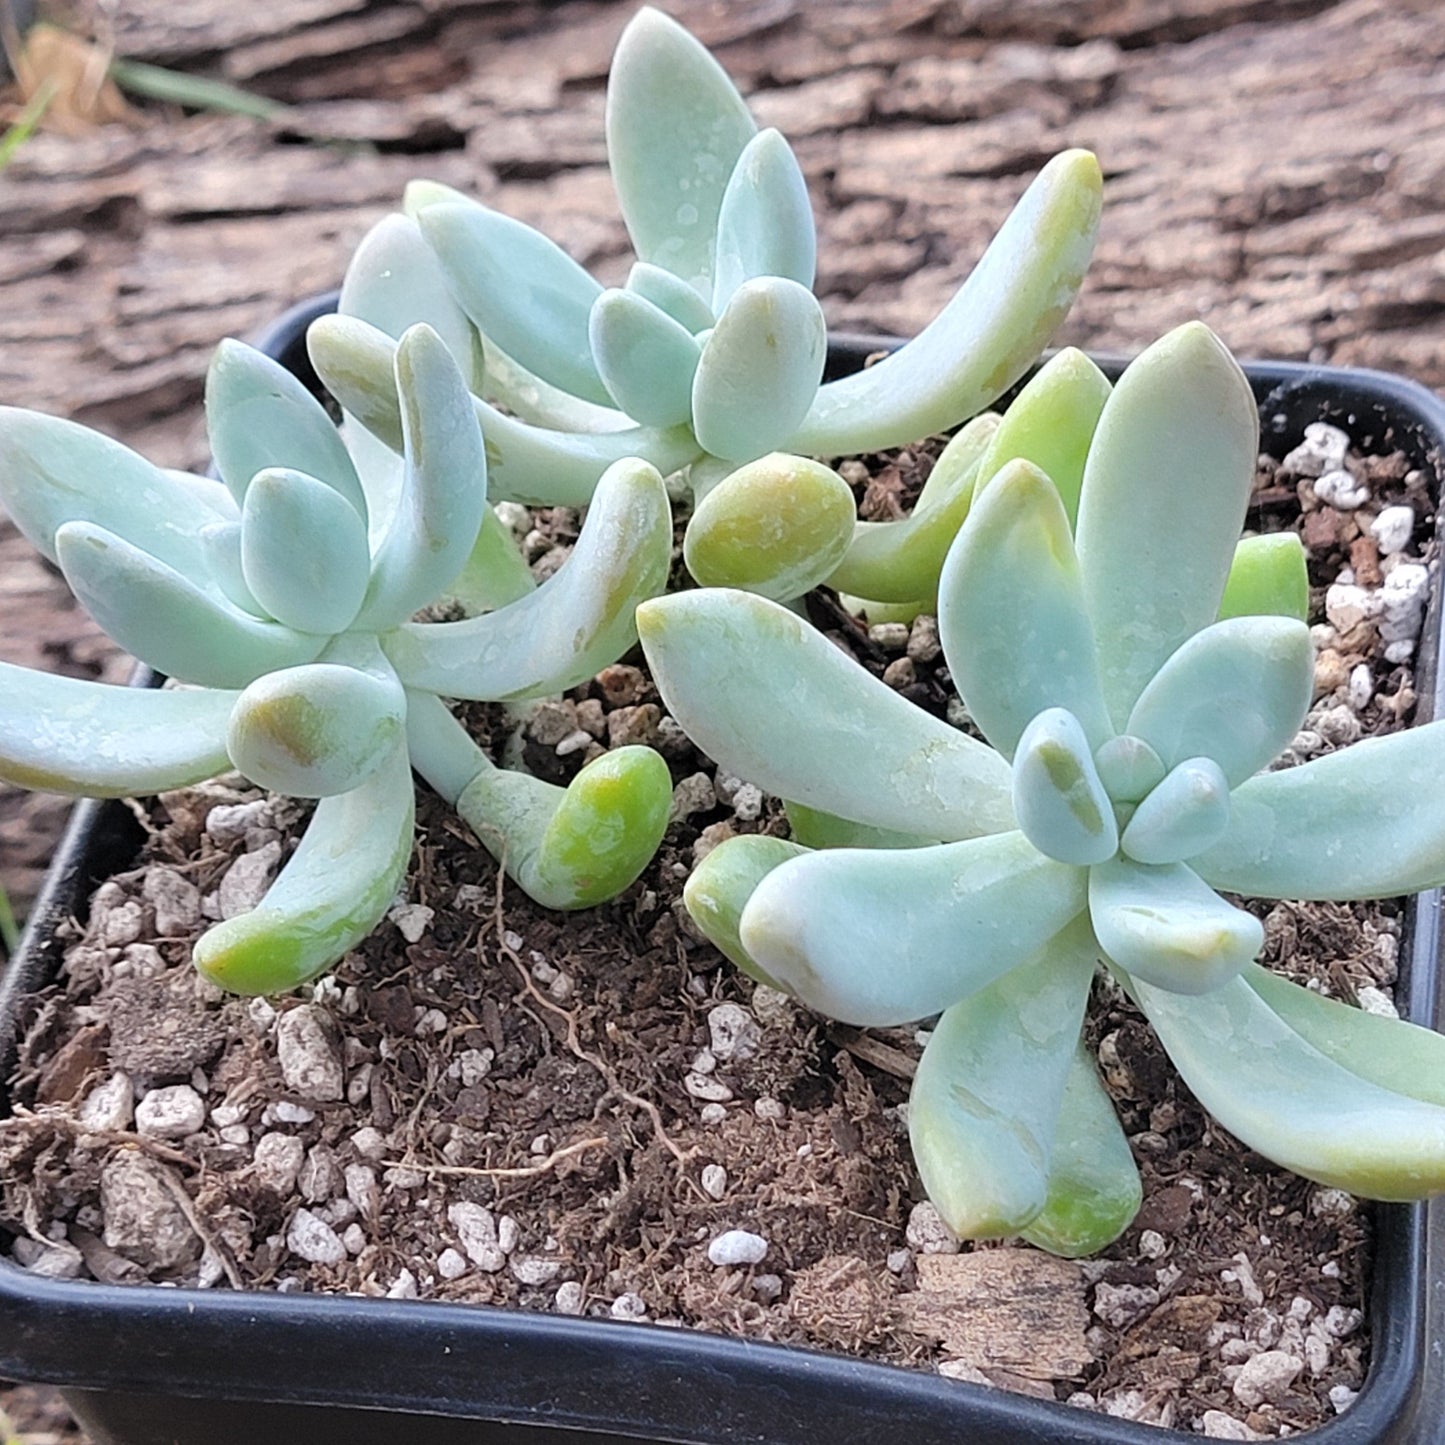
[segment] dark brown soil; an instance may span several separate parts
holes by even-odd
[[[737,831],[786,831],[778,806],[717,772],[679,733],[635,657],[530,714],[517,739],[531,768],[561,781],[604,745],[640,740],[660,747],[693,810],[675,821],[647,874],[615,904],[577,916],[545,912],[505,881],[449,809],[424,791],[407,904],[312,990],[270,1003],[225,999],[192,975],[188,949],[236,859],[287,850],[303,808],[223,782],[157,801],[143,864],[103,887],[69,954],[67,978],[33,1003],[15,1087],[16,1117],[0,1124],[3,1217],[29,1267],[108,1279],[433,1298],[641,1318],[856,1352],[1188,1429],[1297,1432],[1347,1406],[1367,1361],[1368,1214],[1347,1197],[1279,1172],[1226,1137],[1196,1106],[1132,1005],[1101,981],[1088,1025],[1146,1183],[1139,1220],[1102,1258],[1072,1266],[1014,1247],[958,1250],[920,1201],[901,1115],[920,1039],[913,1031],[842,1029],[743,979],[697,936],[680,902],[681,883],[704,851]],[[1399,946],[1400,906],[1263,904],[1269,962],[1332,993],[1387,1009]],[[1359,535],[1384,504],[1406,500],[1417,508],[1416,539],[1433,536],[1433,508],[1397,457],[1350,462],[1374,494],[1355,514],[1320,506],[1308,481],[1262,462],[1255,525],[1300,525],[1310,539],[1321,619],[1324,582],[1369,561]],[[961,1344],[935,1260],[942,1249],[950,1288],[966,1286],[973,1260],[1024,1278],[1045,1269],[1062,1313],[1057,1347],[1025,1334],[1005,1352]],[[962,723],[930,621],[866,632],[826,595],[813,598],[815,620],[914,702]],[[1350,674],[1375,654],[1373,623],[1346,635],[1319,626],[1321,697],[1295,747],[1303,755],[1331,747]],[[1413,707],[1411,666],[1374,662],[1368,697],[1356,686],[1351,714],[1367,734],[1406,724]],[[177,1136],[122,1110],[97,1126],[93,1100],[120,1075],[140,1102],[179,1085],[200,1112]],[[870,461],[856,478],[876,516],[909,504],[936,447]],[[1232,1389],[1242,1364],[1266,1350],[1299,1360],[1300,1374],[1276,1399],[1248,1407]],[[573,517],[536,513],[529,548],[548,571],[576,533]],[[713,1265],[709,1243],[739,1228],[767,1240],[760,1264]],[[470,707],[467,722],[495,748],[518,728],[500,707]],[[283,1063],[277,1040],[289,1030],[325,1077]],[[1007,1290],[989,1333],[1012,1339]]]

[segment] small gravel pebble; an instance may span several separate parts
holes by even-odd
[[[89,1092],[80,1108],[79,1121],[83,1129],[100,1132],[129,1129],[134,1117],[135,1093],[131,1079],[124,1072],[118,1072]]]
[[[448,1247],[438,1257],[436,1263],[436,1271],[443,1279],[454,1280],[466,1273],[469,1267],[467,1259],[456,1249]]]
[[[288,1091],[301,1098],[318,1102],[337,1102],[344,1097],[344,1072],[339,1035],[335,1024],[325,1009],[311,1004],[304,1004],[286,1011],[277,1021],[275,1032],[278,1059]]]
[[[312,1211],[302,1208],[297,1210],[287,1230],[286,1241],[288,1249],[311,1264],[332,1265],[340,1263],[348,1256],[344,1244],[333,1228]]]
[[[301,1139],[287,1133],[271,1132],[262,1136],[255,1146],[252,1167],[257,1183],[278,1197],[284,1198],[292,1193],[305,1160],[305,1148]]]
[[[761,1029],[757,1019],[748,1009],[737,1003],[727,1002],[715,1006],[708,1011],[709,1049],[715,1059],[725,1062],[745,1059],[755,1054],[761,1037]]]
[[[914,1206],[911,1211],[906,1229],[907,1242],[914,1249],[923,1254],[945,1254],[958,1253],[961,1242],[933,1204],[925,1201]]]
[[[1384,508],[1371,524],[1369,530],[1383,555],[1391,555],[1404,551],[1412,540],[1416,519],[1414,508],[1408,505],[1394,505]]]
[[[750,1265],[760,1263],[768,1253],[768,1242],[761,1236],[746,1230],[737,1229],[727,1231],[713,1238],[707,1247],[707,1257],[714,1266],[720,1267]]]
[[[726,1193],[728,1180],[727,1172],[723,1166],[716,1164],[708,1164],[701,1172],[701,1188],[711,1198],[719,1201],[723,1199]]]
[[[138,1133],[159,1139],[180,1139],[197,1132],[205,1124],[206,1106],[200,1095],[190,1085],[172,1085],[149,1091],[135,1107],[135,1125]]]
[[[576,1316],[582,1314],[585,1300],[583,1286],[575,1281],[567,1281],[558,1286],[554,1299],[554,1309],[561,1314]]]
[[[1288,1352],[1280,1350],[1265,1350],[1256,1354],[1241,1366],[1232,1386],[1233,1395],[1244,1405],[1252,1407],[1268,1402],[1277,1403],[1283,1398],[1303,1368],[1303,1361]]]
[[[615,1319],[626,1321],[640,1321],[647,1317],[647,1306],[641,1296],[635,1292],[627,1292],[615,1299],[610,1306],[610,1314]]]

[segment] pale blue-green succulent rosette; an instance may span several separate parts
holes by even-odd
[[[924,1187],[954,1229],[968,1238],[1019,1234],[1059,1253],[1082,1254],[1108,1243],[1134,1216],[1140,1191],[1129,1149],[1079,1035],[1091,979],[1101,959],[1147,1015],[1190,1088],[1224,1126],[1260,1153],[1311,1179],[1380,1200],[1416,1199],[1445,1188],[1445,1039],[1421,1027],[1369,1015],[1291,984],[1257,966],[1262,925],[1219,894],[1348,900],[1403,894],[1445,883],[1445,813],[1436,796],[1445,758],[1445,722],[1375,739],[1288,770],[1264,772],[1299,729],[1311,698],[1313,662],[1309,630],[1297,616],[1248,614],[1225,591],[1251,487],[1258,435],[1254,400],[1240,370],[1210,331],[1195,322],[1145,351],[1103,402],[1074,499],[1028,460],[1009,461],[978,495],[941,574],[939,629],[950,673],[986,745],[913,708],[783,608],[736,592],[704,591],[651,601],[638,612],[642,640],[666,703],[698,744],[732,771],[794,802],[805,837],[861,845],[821,850],[763,837],[731,839],[708,856],[687,887],[692,915],[734,960],[828,1015],[858,1025],[894,1025],[941,1014],[917,1070],[908,1119]]]
[[[0,777],[28,788],[74,795],[127,796],[179,788],[236,768],[263,787],[320,801],[298,848],[256,909],[211,928],[193,950],[201,973],[236,992],[263,993],[293,987],[327,968],[376,926],[398,893],[412,849],[415,769],[455,806],[523,888],[545,905],[567,909],[600,901],[630,884],[654,853],[672,793],[666,764],[648,748],[619,749],[589,764],[566,790],[494,766],[440,699],[517,699],[557,692],[594,675],[635,641],[634,605],[665,586],[673,532],[662,478],[644,461],[618,461],[601,479],[571,559],[539,588],[487,506],[485,446],[463,375],[435,331],[417,325],[393,349],[402,456],[383,505],[320,404],[280,365],[236,341],[219,347],[206,384],[209,432],[220,480],[163,470],[108,438],[63,419],[0,408],[0,500],[29,540],[60,567],[78,598],[119,645],[186,687],[127,689],[0,664]],[[456,622],[413,622],[414,613],[450,596],[460,578],[493,609]]]
[[[813,290],[817,236],[804,178],[791,149],[777,130],[759,129],[724,70],[681,25],[647,7],[625,27],[608,80],[606,128],[611,174],[638,260],[622,286],[605,288],[542,233],[441,185],[415,181],[406,192],[405,215],[387,218],[369,238],[356,265],[413,294],[405,305],[376,308],[343,295],[341,314],[313,326],[309,344],[318,370],[347,410],[394,447],[398,438],[389,353],[400,326],[428,319],[468,364],[488,445],[493,497],[541,505],[584,505],[607,467],[623,457],[644,457],[666,475],[686,471],[696,506],[684,539],[687,564],[703,583],[735,585],[788,601],[845,567],[850,590],[878,585],[902,603],[932,596],[943,554],[966,508],[968,457],[948,464],[908,525],[859,525],[850,491],[837,472],[808,457],[836,457],[910,443],[981,413],[1035,361],[1070,307],[1086,272],[1100,220],[1102,177],[1088,151],[1066,151],[1044,166],[956,296],[913,342],[864,372],[825,383],[826,325]]]

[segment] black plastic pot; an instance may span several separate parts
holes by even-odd
[[[57,1383],[98,1445],[251,1445],[264,1438],[330,1445],[596,1445],[627,1440],[685,1445],[811,1445],[835,1439],[862,1445],[1032,1445],[1068,1440],[1087,1445],[1159,1445],[1157,1429],[922,1373],[789,1348],[664,1328],[456,1305],[106,1285],[38,1279],[0,1259],[0,1377]],[[1378,1208],[1369,1377],[1349,1412],[1303,1438],[1320,1445],[1422,1445],[1445,1437],[1445,1205]],[[1440,485],[1445,478],[1445,405],[1418,386],[1376,373],[1272,364],[1248,368],[1260,404],[1267,450],[1282,456],[1314,419],[1337,420],[1362,444],[1401,448]],[[0,985],[0,1080],[14,1067],[14,1033],[22,998],[51,978],[59,962],[53,924],[83,910],[91,883],[130,862],[138,839],[123,805],[79,804],[20,952]],[[1415,1020],[1440,1026],[1441,893],[1435,890],[1411,901],[1402,969],[1402,999]],[[266,349],[306,376],[303,326],[332,303],[326,297],[288,313],[262,340]],[[1418,668],[1422,714],[1442,711],[1440,599],[1436,589]],[[833,373],[854,369],[886,339],[842,338],[832,349]]]

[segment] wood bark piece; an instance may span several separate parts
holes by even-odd
[[[1068,1379],[1077,1376],[1093,1358],[1084,1336],[1088,1321],[1083,1273],[1077,1264],[1024,1248],[999,1248],[961,1253],[916,1256],[918,1289],[903,1302],[905,1323],[916,1333],[939,1341],[949,1356],[981,1371],[999,1370],[1031,1380]]]

